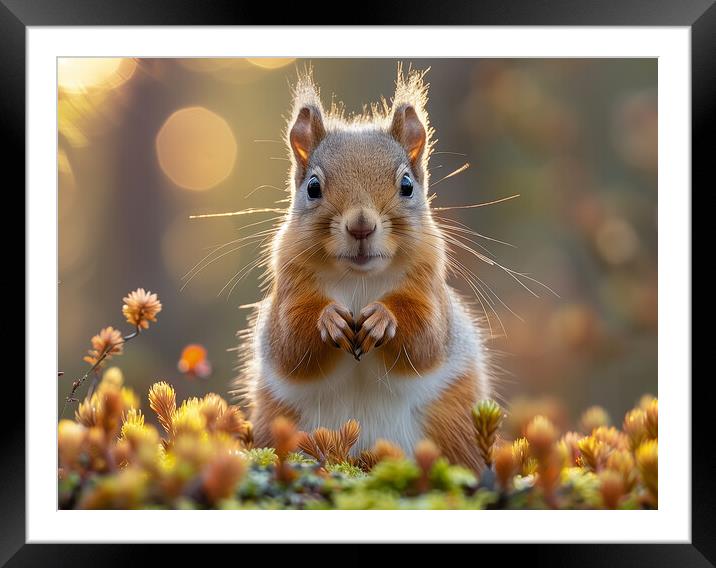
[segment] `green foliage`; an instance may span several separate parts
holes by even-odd
[[[393,491],[400,493],[405,491],[416,482],[420,475],[420,471],[418,467],[414,462],[403,459],[388,459],[381,462],[374,467],[370,475],[365,478],[362,485],[368,490],[385,491]]]
[[[326,470],[330,473],[335,473],[350,478],[356,478],[365,477],[366,473],[358,467],[347,462],[343,462],[338,464],[330,464],[326,466]]]
[[[263,467],[267,467],[276,463],[278,459],[273,448],[254,448],[245,451],[245,455],[251,463]]]
[[[429,478],[432,487],[437,490],[446,491],[457,491],[466,489],[477,484],[477,479],[474,473],[468,469],[459,466],[451,465],[445,458],[441,458],[436,461],[430,473]]]

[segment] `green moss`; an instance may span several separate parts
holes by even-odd
[[[583,505],[588,508],[599,508],[601,502],[601,498],[599,492],[599,481],[596,475],[592,472],[582,468],[570,467],[562,470],[561,479],[565,494],[567,494],[574,507]]]
[[[499,500],[499,496],[494,492],[486,490],[481,490],[470,497],[460,493],[447,493],[440,491],[432,491],[414,498],[403,499],[401,502],[401,508],[405,509],[452,510],[482,510],[495,503]]]
[[[298,452],[293,452],[288,455],[287,460],[288,462],[296,464],[312,465],[316,465],[318,462],[314,459],[309,457],[302,453]]]
[[[470,470],[461,466],[451,465],[445,458],[439,458],[436,462],[430,472],[429,479],[432,488],[444,491],[453,491],[476,485],[477,479],[474,473]]]
[[[374,489],[363,489],[363,490],[344,492],[336,494],[334,498],[335,508],[340,509],[360,510],[365,509],[398,509],[400,504],[398,495],[389,491],[382,491]]]
[[[420,471],[418,467],[414,462],[404,459],[386,459],[375,466],[369,475],[364,480],[363,486],[369,490],[391,490],[399,493],[403,492],[417,481],[420,475]]]
[[[252,448],[252,449],[244,451],[244,455],[251,463],[260,467],[267,467],[275,464],[278,459],[273,448]]]
[[[330,473],[336,473],[345,476],[349,478],[361,478],[366,476],[366,473],[358,467],[345,462],[338,464],[327,465],[326,470]]]
[[[58,482],[58,498],[61,506],[67,506],[71,505],[80,487],[81,479],[78,473],[71,472]]]

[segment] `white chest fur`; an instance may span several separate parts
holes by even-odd
[[[377,439],[384,438],[398,444],[408,453],[422,437],[425,411],[453,381],[467,371],[477,371],[483,396],[487,396],[489,386],[479,331],[458,299],[451,294],[450,317],[450,330],[447,346],[447,355],[440,367],[420,376],[405,376],[397,373],[374,352],[357,361],[347,353],[342,353],[339,364],[326,376],[307,383],[290,382],[279,375],[273,367],[260,313],[258,317],[255,339],[254,375],[256,383],[248,388],[268,389],[274,397],[296,409],[300,417],[299,429],[309,431],[321,426],[335,430],[352,417],[361,424],[361,436],[354,452],[370,448]],[[357,315],[361,308],[383,295],[383,288],[391,284],[387,282],[328,291],[332,297],[346,305]],[[266,305],[260,312],[267,313]]]

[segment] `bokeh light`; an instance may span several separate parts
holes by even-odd
[[[602,257],[608,262],[616,265],[623,264],[633,259],[638,252],[639,242],[638,236],[632,227],[622,219],[614,217],[608,217],[600,227],[596,236],[596,245]]]
[[[229,58],[199,58],[192,58],[178,59],[177,62],[186,69],[196,72],[211,72],[231,67],[233,60]]]
[[[265,73],[261,71],[268,68],[251,63],[248,59],[240,58],[185,58],[176,60],[179,66],[194,73],[201,73],[212,79],[235,85],[242,85],[252,83],[260,79]]]
[[[627,163],[645,172],[656,173],[658,165],[658,102],[656,92],[651,90],[630,94],[617,108],[615,112],[613,133],[615,144]]]
[[[223,118],[203,107],[188,107],[177,111],[170,116],[161,128],[156,138],[156,146],[159,163],[165,174],[177,185],[183,188],[200,191],[212,188],[228,177],[234,167],[237,151],[237,144],[231,129]]]
[[[136,60],[129,58],[59,58],[58,63],[58,82],[60,89],[70,92],[80,93],[95,89],[113,89],[130,79],[136,70]]]
[[[112,129],[119,121],[131,97],[131,92],[124,88],[139,66],[137,60],[132,58],[60,58],[58,62],[58,127],[61,144],[65,143],[74,148],[83,148],[90,145],[92,139]]]
[[[271,58],[266,57],[262,58],[247,58],[247,61],[259,67],[267,69],[277,69],[286,66],[295,61],[295,58]]]

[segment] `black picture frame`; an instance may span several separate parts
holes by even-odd
[[[692,82],[692,186],[701,185],[705,193],[712,159],[706,139],[714,136],[714,103],[716,99],[716,7],[713,0],[494,0],[479,3],[468,0],[452,0],[419,4],[381,2],[378,13],[372,9],[342,10],[333,3],[320,1],[293,8],[278,8],[272,3],[249,3],[238,0],[197,1],[193,0],[0,0],[0,122],[7,145],[3,158],[17,170],[16,187],[25,187],[25,35],[27,26],[138,25],[236,25],[345,24],[342,14],[349,13],[352,25],[457,25],[688,26],[691,30]],[[525,560],[553,565],[610,566],[716,566],[716,502],[713,489],[714,452],[709,430],[712,423],[709,392],[710,373],[692,381],[692,539],[690,544],[599,544],[534,546],[530,545],[512,546],[506,557],[510,564]],[[25,544],[25,400],[10,402],[21,415],[7,421],[0,437],[0,563],[9,566],[83,565],[91,561],[109,565],[147,559],[151,545],[131,545]],[[165,563],[178,553],[161,551]],[[77,542],[82,540],[82,526],[77,529]],[[670,378],[666,380],[691,380],[692,377]],[[25,202],[12,215],[17,218]],[[184,556],[184,547],[174,549]]]

